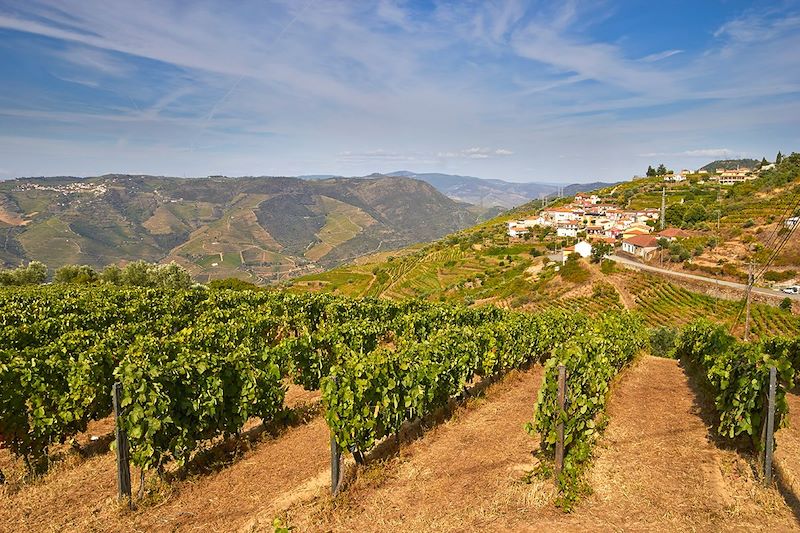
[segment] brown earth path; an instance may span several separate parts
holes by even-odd
[[[551,531],[643,531],[798,530],[797,520],[777,490],[762,488],[753,476],[750,462],[732,450],[718,448],[703,417],[710,407],[697,398],[687,376],[676,361],[647,357],[626,371],[614,387],[608,404],[609,424],[596,450],[596,457],[587,477],[594,494],[585,497],[570,515],[554,509],[551,483],[535,480],[529,485],[520,482],[522,472],[532,464],[531,453],[537,442],[522,431],[522,424],[529,419],[541,378],[540,367],[496,385],[476,409],[468,409],[400,451],[400,455],[363,471],[335,502],[320,492],[314,500],[294,504],[278,515],[299,531],[382,531],[403,530],[442,531]],[[277,515],[274,507],[250,528],[268,532],[267,519]]]
[[[800,515],[800,390],[796,389],[787,393],[786,398],[789,410],[787,425],[776,433],[775,441],[776,445],[774,457],[774,468],[777,480],[786,499]]]
[[[557,514],[549,503],[553,496],[552,484],[536,481],[530,485],[520,482],[525,470],[531,470],[533,463],[532,450],[537,449],[537,440],[526,434],[522,426],[531,419],[542,376],[542,368],[538,366],[525,372],[514,372],[489,388],[485,396],[470,400],[466,408],[459,409],[452,418],[427,432],[424,437],[404,446],[393,457],[366,467],[334,502],[322,491],[315,498],[297,503],[282,511],[272,508],[252,522],[255,530],[268,531],[270,517],[279,516],[299,531],[439,531],[494,530],[520,516],[542,513]]]
[[[580,504],[574,513],[556,522],[534,523],[518,522],[508,527],[521,529],[525,526],[540,528],[557,527],[562,530],[585,531],[615,530],[634,531],[787,531],[800,529],[794,515],[776,489],[764,489],[754,478],[751,463],[733,450],[718,447],[706,421],[713,407],[704,396],[695,394],[689,379],[677,361],[647,356],[624,373],[612,391],[607,410],[610,420],[596,451],[596,457],[587,479],[594,493]]]
[[[166,482],[157,488],[158,496],[139,510],[126,513],[116,501],[115,455],[108,451],[83,460],[73,456],[55,467],[43,480],[25,485],[20,491],[10,494],[0,488],[0,532],[35,531],[229,531],[238,527],[254,512],[279,499],[285,491],[301,486],[327,468],[329,457],[329,431],[323,418],[317,415],[307,423],[286,429],[274,438],[264,435],[241,457],[209,474],[202,474],[179,481]],[[286,405],[297,407],[319,399],[319,392],[308,392],[294,386],[287,395]],[[132,469],[134,493],[138,488],[138,471]]]

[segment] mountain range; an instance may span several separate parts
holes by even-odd
[[[332,178],[312,181],[289,177],[189,178],[113,174],[88,178],[65,177],[23,178],[0,183],[0,262],[10,267],[26,260],[40,260],[52,268],[67,264],[104,265],[142,259],[153,262],[173,260],[186,267],[198,280],[234,276],[264,282],[328,268],[366,253],[403,247],[417,242],[430,241],[478,222],[484,210],[446,197],[429,184],[416,179],[392,177],[360,178]]]
[[[485,208],[498,207],[506,209],[518,206],[533,200],[556,195],[560,193],[565,196],[571,196],[577,193],[609,186],[615,183],[596,182],[581,184],[560,185],[549,183],[523,183],[511,182],[499,179],[491,179],[440,173],[416,173],[405,169],[384,174],[374,173],[365,178],[400,177],[417,179],[430,184],[443,194],[453,199]],[[315,180],[331,178],[335,175],[321,174],[300,176],[301,179]]]

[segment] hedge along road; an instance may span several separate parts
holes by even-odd
[[[606,257],[618,263],[634,268],[666,275],[676,277],[684,278],[741,290],[745,290],[748,285],[739,283],[679,272],[640,263],[634,260],[616,255],[611,255]],[[757,294],[775,298],[782,298],[786,297],[800,301],[800,294],[795,295],[765,288],[753,287],[752,292]]]

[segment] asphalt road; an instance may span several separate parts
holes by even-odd
[[[640,263],[636,261],[617,255],[611,255],[606,257],[623,265],[627,265],[638,269],[657,273],[669,276],[677,277],[699,281],[744,291],[747,285],[739,283],[723,280],[719,280],[712,278],[674,271]],[[752,292],[758,294],[773,297],[788,297],[795,300],[800,300],[800,295],[787,294],[777,290],[753,287]]]

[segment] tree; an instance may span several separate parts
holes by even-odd
[[[0,271],[0,286],[27,285],[41,284],[47,279],[48,269],[43,263],[36,261],[31,261],[26,268],[21,266],[15,269]]]
[[[786,297],[780,302],[779,306],[781,310],[791,312],[792,307],[792,303],[790,298]]]
[[[99,278],[98,274],[91,266],[85,265],[65,265],[55,271],[53,282],[59,283],[80,284],[88,284],[96,282]]]
[[[144,287],[149,287],[153,285],[150,275],[150,265],[146,262],[141,260],[130,263],[123,268],[121,274],[121,283],[124,285]]]
[[[783,156],[781,152],[779,151],[776,156],[775,164],[778,165],[782,162],[783,158]]]
[[[667,170],[664,164],[663,163],[658,166],[656,173],[659,176],[663,176],[667,174]]]
[[[100,279],[104,282],[109,283],[115,285],[122,285],[122,269],[116,265],[108,265],[103,271],[100,275]]]
[[[652,168],[649,164],[646,172],[646,176],[651,177],[652,177],[656,176],[656,172],[655,169]]]
[[[600,263],[603,258],[607,255],[613,252],[613,245],[606,243],[598,243],[592,246],[592,263]]]
[[[157,265],[152,266],[149,272],[152,284],[159,287],[175,289],[185,289],[190,287],[193,283],[189,272],[175,262],[167,264]]]
[[[761,162],[760,165],[761,168],[765,167],[769,164],[765,157],[763,157]]]

